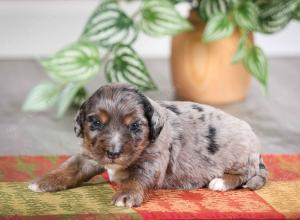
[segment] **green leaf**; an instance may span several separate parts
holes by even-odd
[[[112,57],[106,64],[105,71],[108,82],[118,82],[129,83],[135,85],[143,91],[157,89],[149,74],[143,62],[136,53],[130,46],[124,45],[119,45],[114,48],[112,53]]]
[[[89,43],[83,42],[79,42],[74,44],[70,45],[56,53],[54,56],[42,61],[42,64],[46,70],[50,78],[60,83],[66,83],[87,80],[96,75],[100,68],[100,62],[98,49],[93,45]]]
[[[244,35],[240,38],[236,53],[235,54],[233,57],[231,62],[233,63],[237,63],[243,59],[246,54],[246,49],[247,49],[246,45],[247,39],[247,35]]]
[[[259,10],[255,4],[253,2],[249,1],[245,1],[245,2],[239,5],[238,6],[238,7],[234,9],[233,13],[235,21],[238,25],[239,26],[247,30],[251,31],[256,30],[259,28],[258,21],[258,16]]]
[[[174,35],[178,33],[188,31],[192,29],[192,25],[184,18],[177,12],[173,4],[166,0],[162,1],[156,0],[145,0],[142,9],[142,17],[140,21],[139,20],[139,25],[142,31],[146,34],[152,36]]]
[[[226,14],[230,8],[231,7],[230,0],[201,0],[199,4],[198,5],[198,10],[197,8],[198,13],[203,20],[206,21],[218,14]]]
[[[97,8],[89,19],[84,29],[81,39],[94,43],[98,44],[100,46],[108,48],[112,47],[117,44],[121,43],[126,44],[132,44],[135,40],[137,36],[137,29],[132,19],[119,9],[117,5],[112,1],[105,1]]]
[[[43,111],[53,106],[58,99],[58,97],[60,92],[59,88],[53,83],[48,81],[40,84],[33,88],[29,94],[22,108],[22,110],[27,111]]]
[[[185,0],[170,0],[171,3],[176,4],[187,1]]]
[[[244,59],[244,63],[246,67],[250,72],[261,84],[265,89],[267,87],[268,79],[268,70],[267,59],[265,55],[262,50],[258,47],[256,47],[254,46],[248,50],[246,55]]]
[[[294,18],[298,20],[300,20],[300,3],[299,1],[298,6],[295,10],[293,18]]]
[[[73,100],[72,101],[72,105],[77,107],[81,106],[82,103],[87,99],[88,93],[84,87],[83,87],[79,89],[75,95]]]
[[[290,21],[293,17],[296,10],[299,4],[299,0],[289,0],[283,1],[279,0],[265,1],[259,0],[261,1],[256,1],[256,3],[259,9],[259,23],[260,29],[258,30],[264,33],[273,33],[278,31],[284,28]]]
[[[57,115],[59,118],[62,117],[70,105],[71,105],[72,101],[77,93],[82,87],[83,86],[82,83],[68,83],[64,88],[61,94],[60,95],[58,103],[58,108]]]
[[[229,36],[233,33],[234,29],[234,25],[233,22],[228,19],[225,14],[216,14],[218,15],[214,15],[208,22],[205,28],[203,36],[203,41],[206,42],[214,41],[222,39]]]

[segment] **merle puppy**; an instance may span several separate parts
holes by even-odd
[[[106,169],[109,175],[110,180],[120,184],[120,188],[113,197],[113,203],[117,206],[139,206],[146,198],[149,190],[156,188],[175,189],[194,189],[208,186],[211,190],[222,191],[243,187],[253,190],[261,188],[266,183],[267,173],[259,152],[259,141],[247,123],[210,106],[189,102],[155,102],[144,95],[132,86],[124,84],[111,84],[100,88],[81,106],[75,119],[75,134],[83,139],[80,152],[70,158],[58,168],[35,180],[29,185],[30,189],[37,192],[57,191],[78,186]]]

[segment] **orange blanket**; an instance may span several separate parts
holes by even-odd
[[[100,175],[81,187],[60,192],[52,193],[34,193],[27,189],[27,181],[52,169],[65,160],[68,156],[44,156],[0,157],[0,219],[7,219],[120,219],[213,219],[217,218],[226,219],[232,218],[245,219],[300,219],[300,155],[264,155],[263,157],[270,174],[268,184],[262,189],[254,192],[244,189],[226,192],[215,192],[205,189],[185,191],[181,190],[157,190],[152,192],[148,201],[140,207],[131,209],[114,207],[110,203],[114,188],[107,180],[107,174]]]

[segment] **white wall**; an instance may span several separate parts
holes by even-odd
[[[75,41],[80,34],[86,20],[99,1],[95,0],[7,0],[5,1],[0,1],[0,58],[36,57],[49,55],[70,42]],[[266,35],[256,34],[256,43],[263,48],[269,56],[300,56],[300,23],[292,22],[282,31],[273,35]],[[140,34],[140,37],[134,46],[143,57],[153,57],[164,58],[169,56],[169,38],[167,37],[154,39]],[[179,10],[184,14],[188,13],[184,5]],[[131,12],[136,5],[128,5],[127,8]]]

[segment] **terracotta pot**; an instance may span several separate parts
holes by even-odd
[[[174,87],[176,92],[176,96],[180,99],[189,100],[198,102],[218,105],[222,104],[226,104],[242,100],[246,97],[250,80],[250,76],[242,64],[232,64],[231,60],[236,51],[240,36],[239,32],[235,31],[230,37],[211,43],[204,43],[201,41],[205,23],[200,20],[195,12],[191,12],[189,19],[194,26],[194,30],[174,36],[172,40],[171,63],[172,75]]]

